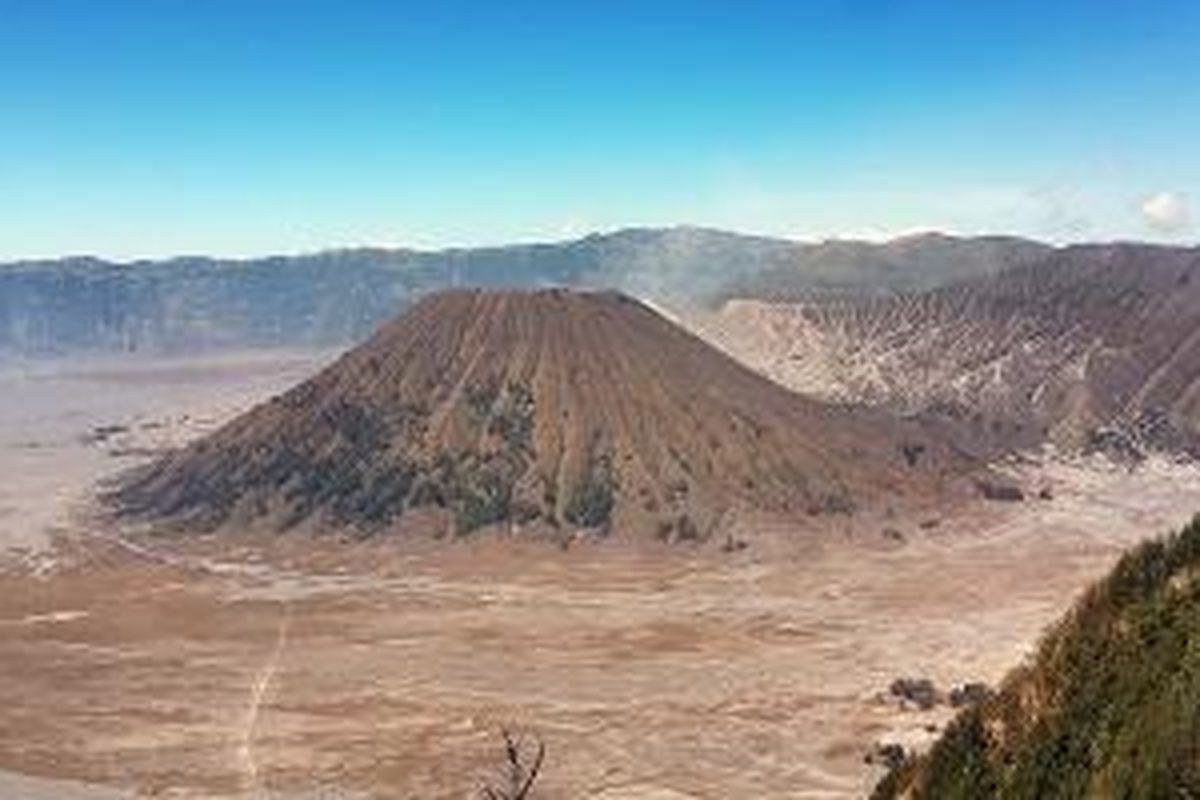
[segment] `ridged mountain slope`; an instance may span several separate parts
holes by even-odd
[[[718,528],[724,515],[742,508],[795,516],[851,512],[864,507],[932,501],[973,464],[919,424],[882,413],[839,408],[799,397],[757,375],[640,303],[616,293],[533,292],[453,291],[430,296],[311,380],[247,413],[216,433],[150,466],[126,482],[112,497],[126,514],[211,528],[232,520],[263,520],[282,528],[308,521],[374,530],[392,525],[413,509],[442,511],[463,531],[494,523],[516,522],[651,532],[665,538],[705,537]]]
[[[880,405],[906,412],[936,410],[974,421],[983,429],[997,428],[1007,439],[1035,443],[1048,439],[1071,448],[1097,446],[1132,452],[1150,447],[1200,453],[1200,250],[1132,245],[1067,247],[1032,265],[939,289],[884,298],[781,304],[733,302],[702,325],[711,339],[766,374],[799,391],[833,400]]]

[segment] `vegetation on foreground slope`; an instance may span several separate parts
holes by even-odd
[[[1033,662],[1016,670],[995,697],[963,714],[951,724],[930,753],[899,768],[878,785],[874,797],[947,798],[1185,798],[1200,795],[1200,515],[1182,531],[1143,545],[1125,556],[1109,576],[1090,589],[1072,611],[1047,634]]]

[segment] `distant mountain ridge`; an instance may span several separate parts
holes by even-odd
[[[220,348],[341,344],[361,339],[381,323],[431,291],[455,287],[532,288],[551,286],[616,289],[671,309],[710,305],[730,296],[745,297],[877,293],[938,285],[1032,260],[1050,250],[1045,244],[1001,237],[959,238],[929,234],[881,244],[845,241],[808,243],[691,227],[626,229],[565,242],[429,251],[365,248],[240,260],[187,257],[119,263],[88,257],[0,264],[0,355],[34,356],[89,351],[190,351]]]
[[[795,251],[792,261],[732,280],[722,293],[724,298],[794,300],[830,295],[869,296],[932,289],[961,281],[997,274],[1007,269],[1035,263],[1053,252],[1054,248],[1039,242],[1008,236],[984,236],[963,238],[937,233],[922,233],[879,243],[849,240],[835,240],[803,246]],[[797,280],[797,273],[805,275],[805,280]]]

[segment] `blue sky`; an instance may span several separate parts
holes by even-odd
[[[1194,242],[1200,201],[1200,6],[1193,0],[945,0],[744,2],[333,2],[230,0],[0,0],[0,259],[90,252],[120,258],[190,252],[245,255],[363,244],[433,246],[563,238],[627,225],[698,224],[803,238],[894,235],[933,227],[962,233],[1009,232],[1056,240],[1132,238]]]

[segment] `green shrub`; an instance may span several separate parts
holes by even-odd
[[[607,528],[610,522],[616,499],[616,486],[606,459],[590,471],[581,482],[574,487],[569,497],[564,513],[565,519],[572,524],[582,528]]]

